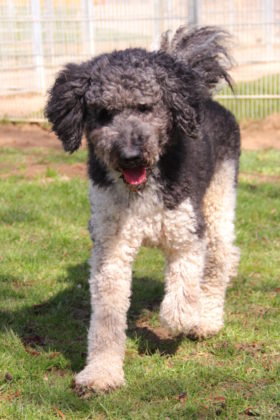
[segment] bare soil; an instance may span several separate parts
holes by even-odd
[[[0,152],[2,147],[22,149],[34,149],[39,148],[47,150],[52,149],[62,150],[62,145],[51,131],[37,124],[9,124],[0,125]],[[274,114],[263,120],[245,122],[241,124],[242,149],[246,150],[262,150],[271,148],[280,149],[280,114]],[[49,165],[46,163],[38,163],[38,159],[31,154],[27,159],[26,164],[24,169],[9,164],[2,174],[3,177],[13,174],[21,174],[28,178],[32,178],[45,175]],[[55,163],[50,166],[60,175],[66,178],[79,177],[86,178],[86,165],[81,163],[69,165],[62,163]],[[82,147],[86,147],[84,140]],[[258,174],[258,178],[263,177]],[[264,176],[263,181],[267,181]]]
[[[0,154],[1,152],[1,147],[13,148],[26,150],[27,149],[34,149],[34,155],[32,154],[25,156],[25,163],[24,167],[19,164],[3,163],[1,166],[2,171],[1,175],[2,179],[12,175],[22,175],[28,179],[45,176],[51,181],[52,178],[48,176],[47,172],[49,167],[65,179],[76,177],[87,178],[87,172],[86,165],[82,163],[76,163],[69,165],[65,163],[52,163],[51,165],[46,162],[41,162],[39,158],[46,152],[49,150],[63,150],[62,144],[57,138],[55,134],[48,129],[36,124],[4,124],[0,126]],[[37,148],[41,149],[40,156],[35,152]],[[82,143],[82,148],[86,147],[84,139]]]
[[[61,143],[57,139],[55,135],[48,130],[36,124],[4,124],[0,126],[0,147],[5,147],[21,149],[32,148],[50,148],[61,149]]]
[[[280,149],[280,114],[273,114],[262,120],[250,121],[241,123],[241,132],[242,148],[245,150],[259,150],[272,148],[276,149]]]

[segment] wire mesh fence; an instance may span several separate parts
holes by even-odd
[[[95,55],[117,49],[138,46],[144,47],[150,50],[154,49],[162,32],[169,29],[174,30],[183,23],[192,27],[198,25],[219,25],[230,31],[233,36],[233,53],[236,64],[231,73],[236,82],[235,96],[225,87],[217,91],[217,98],[235,113],[238,118],[260,118],[274,112],[280,112],[280,0],[96,0],[0,0],[0,118],[28,120],[42,118],[46,92],[62,65],[70,61],[80,62]]]

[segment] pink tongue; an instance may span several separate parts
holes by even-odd
[[[132,185],[139,185],[146,181],[146,168],[144,167],[137,167],[135,168],[131,168],[123,169],[123,174],[126,181],[128,183]]]

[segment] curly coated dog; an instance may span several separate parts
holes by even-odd
[[[174,335],[182,333],[200,338],[215,334],[223,327],[223,311],[225,294],[230,277],[236,273],[240,252],[234,245],[234,221],[240,142],[239,128],[232,114],[211,98],[213,89],[222,78],[231,86],[228,70],[231,61],[226,48],[227,33],[215,27],[206,27],[189,31],[181,26],[170,40],[169,32],[163,35],[160,49],[152,52],[136,48],[104,54],[81,64],[69,64],[60,72],[51,91],[45,113],[66,151],[73,152],[80,147],[83,132],[86,136],[89,153],[88,171],[90,182],[89,192],[91,207],[90,232],[94,245],[91,258],[90,286],[92,313],[88,337],[88,350],[87,365],[75,378],[77,387],[88,387],[98,392],[108,390],[124,384],[123,362],[125,353],[127,314],[130,302],[133,261],[142,244],[160,247],[166,258],[165,295],[160,310],[161,321]]]

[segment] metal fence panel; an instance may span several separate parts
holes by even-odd
[[[70,61],[80,62],[103,52],[130,47],[141,46],[150,50],[155,48],[161,33],[169,29],[174,30],[182,24],[187,24],[191,27],[199,25],[219,25],[230,31],[234,37],[233,55],[236,61],[232,74],[236,82],[236,92],[235,97],[226,87],[218,91],[217,98],[234,112],[238,118],[260,118],[273,112],[280,112],[280,0],[96,0],[0,0],[0,117],[14,119],[33,119],[42,116],[46,92],[53,81],[55,75],[62,65]]]

